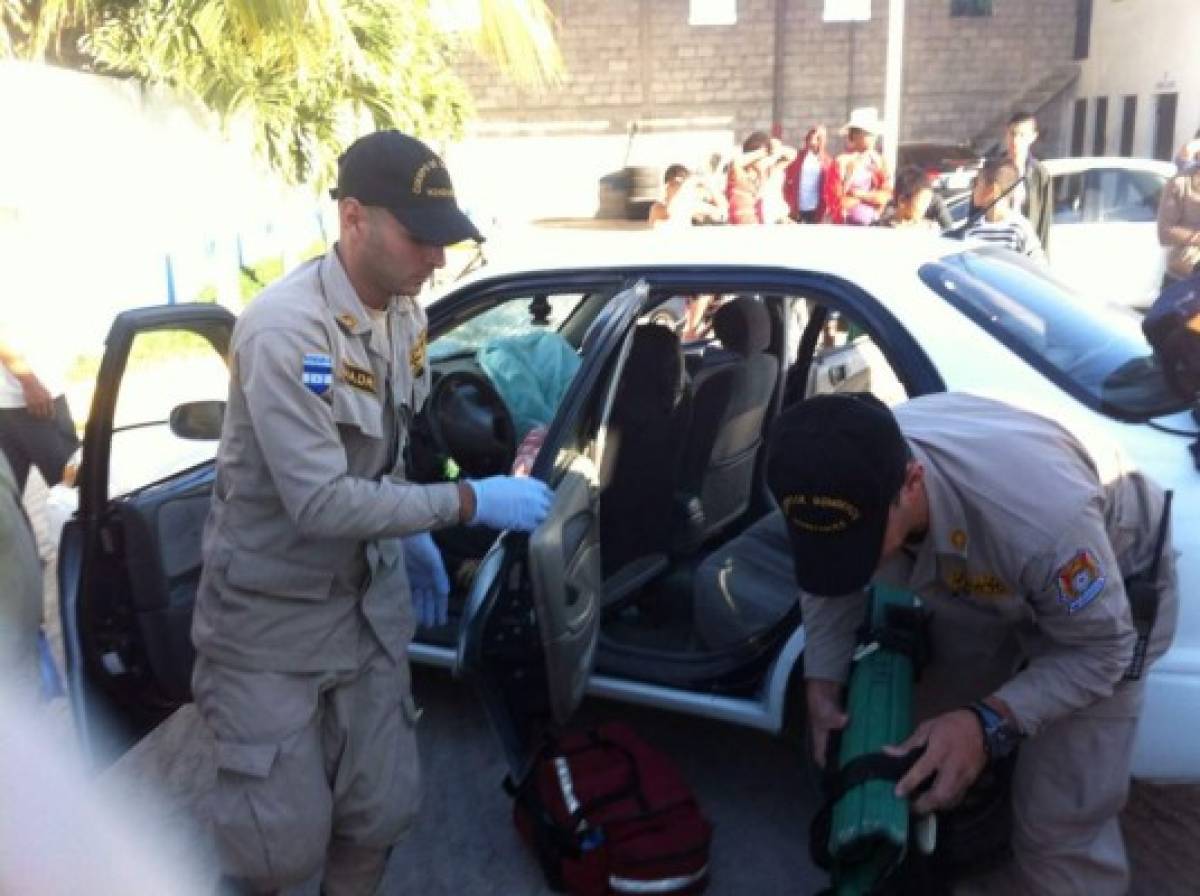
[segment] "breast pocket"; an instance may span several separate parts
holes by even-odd
[[[332,409],[335,422],[341,427],[350,427],[358,430],[362,435],[375,439],[381,439],[383,435],[383,405],[380,397],[344,383],[335,383],[332,394]]]

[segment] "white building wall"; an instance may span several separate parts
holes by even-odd
[[[1173,148],[1177,148],[1200,129],[1200,0],[1094,0],[1089,56],[1082,63],[1081,75],[1076,85],[1076,97],[1088,100],[1084,154],[1092,154],[1097,97],[1108,97],[1106,155],[1119,153],[1124,96],[1137,95],[1137,105],[1132,156],[1152,157],[1154,152],[1156,95],[1167,93],[1178,93]],[[1064,132],[1069,146],[1073,111],[1068,103]]]
[[[137,83],[24,62],[0,61],[0,108],[4,113],[0,139],[0,266],[6,271],[0,301],[24,303],[44,320],[49,308],[71,333],[99,342],[117,310],[168,301],[167,258],[171,261],[177,302],[215,293],[221,302],[239,306],[238,241],[247,263],[308,247],[321,236],[313,193],[285,188],[254,159],[248,140],[228,137],[202,110],[162,91],[144,90]]]

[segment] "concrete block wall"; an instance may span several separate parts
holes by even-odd
[[[560,40],[569,73],[561,87],[541,92],[517,89],[478,57],[462,57],[459,68],[474,96],[479,115],[469,139],[580,138],[612,137],[610,170],[623,162],[624,137],[633,121],[639,128],[629,160],[635,164],[664,164],[675,159],[694,164],[709,151],[729,151],[752,130],[772,128],[775,93],[774,61],[777,3],[784,3],[779,121],[786,139],[797,142],[811,122],[823,122],[834,131],[854,106],[883,104],[888,0],[873,0],[871,21],[852,24],[822,22],[824,0],[737,0],[737,24],[726,26],[690,26],[688,0],[550,0],[560,24]],[[1031,84],[1071,58],[1077,0],[997,0],[992,17],[951,18],[949,0],[907,0],[901,139],[968,139]],[[680,157],[675,147],[689,145],[666,137],[702,132],[718,135],[717,144],[695,148],[690,157]]]

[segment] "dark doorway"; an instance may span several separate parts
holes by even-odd
[[[1077,99],[1074,104],[1073,121],[1071,136],[1071,156],[1078,157],[1082,155],[1085,139],[1085,132],[1087,108],[1087,99]]]
[[[1154,157],[1163,160],[1170,160],[1174,153],[1175,130],[1178,93],[1165,93],[1156,95],[1154,151]]]
[[[1128,95],[1123,98],[1123,105],[1119,155],[1127,157],[1132,156],[1135,131],[1137,107],[1137,95]]]
[[[1074,59],[1081,60],[1088,58],[1090,50],[1090,36],[1092,21],[1093,0],[1077,0],[1076,23],[1076,29],[1074,47]]]
[[[1107,137],[1106,131],[1107,123],[1108,97],[1101,97],[1096,100],[1093,146],[1093,155],[1100,156],[1105,155],[1106,151]]]

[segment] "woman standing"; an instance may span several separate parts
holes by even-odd
[[[836,158],[830,213],[834,223],[860,225],[874,224],[892,197],[891,179],[882,156],[873,147],[876,137],[881,131],[877,110],[870,106],[853,110],[849,122],[840,129],[846,136],[846,151]]]
[[[796,158],[797,151],[762,131],[755,131],[745,139],[741,152],[730,163],[727,182],[727,192],[729,223],[736,225],[775,223],[787,219],[787,212],[782,193],[782,175],[787,166]]]
[[[784,185],[784,193],[790,209],[790,217],[797,222],[810,223],[819,223],[827,219],[829,190],[836,176],[834,172],[834,161],[827,151],[827,131],[823,125],[815,125],[809,129],[805,137],[801,153],[787,168]]]

